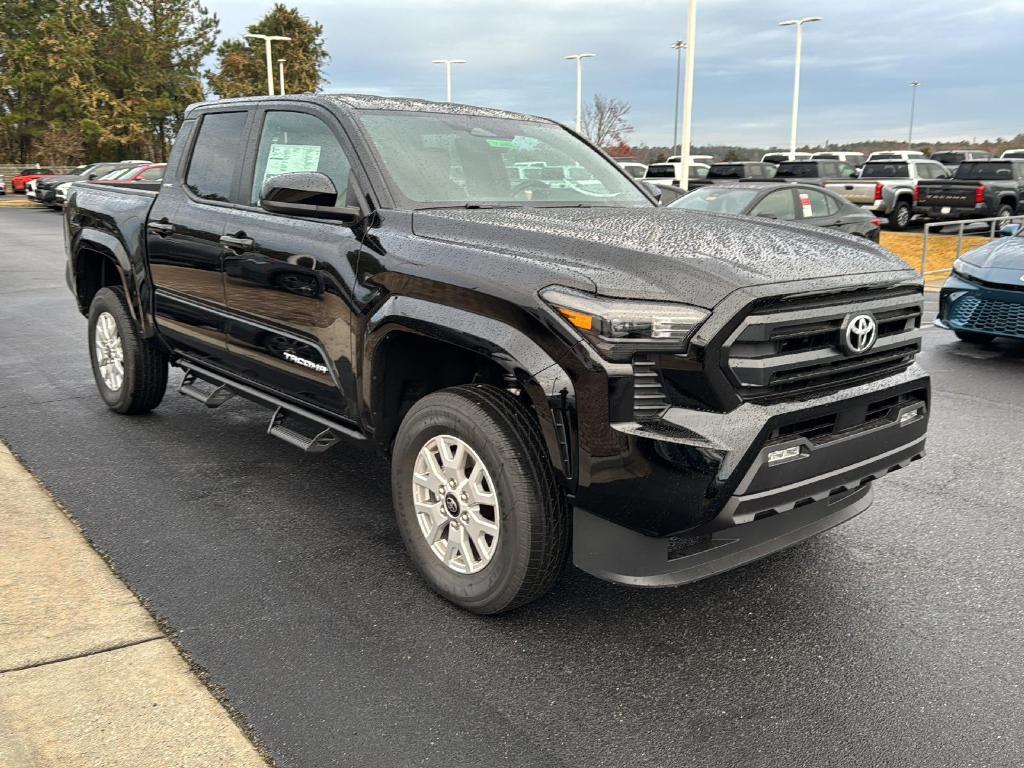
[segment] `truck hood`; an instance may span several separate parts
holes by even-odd
[[[598,293],[616,297],[674,300],[710,308],[739,287],[909,269],[893,255],[864,239],[788,223],[731,215],[658,208],[536,208],[444,209],[414,212],[413,229],[417,236],[478,248],[496,253],[532,257],[511,262],[508,279],[529,282],[531,275],[515,273],[520,266],[525,271],[532,260],[560,264],[593,280]]]
[[[1016,236],[1001,239],[963,254],[960,259],[970,267],[968,274],[990,282],[1005,283],[1020,286],[1024,272],[1024,236]]]

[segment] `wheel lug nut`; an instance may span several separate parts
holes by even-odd
[[[455,480],[449,480],[449,487],[453,488],[454,489],[455,488],[457,484],[456,484]]]
[[[466,493],[462,493],[461,496],[461,500],[464,502],[468,501],[468,496]]]

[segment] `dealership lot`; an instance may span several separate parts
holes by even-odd
[[[81,524],[84,530],[250,725],[280,766],[417,765],[561,766],[794,765],[1004,766],[1024,762],[1020,584],[1024,578],[1024,488],[1019,451],[1024,409],[1019,397],[1024,345],[999,343],[992,349],[971,348],[929,327],[920,361],[934,376],[934,404],[927,460],[878,483],[875,505],[855,521],[780,555],[697,585],[663,592],[620,588],[572,571],[545,600],[503,618],[483,619],[465,614],[427,591],[409,566],[390,515],[387,466],[375,456],[341,448],[316,457],[295,452],[264,434],[265,411],[237,400],[212,413],[171,392],[154,415],[130,420],[110,413],[95,393],[85,342],[85,325],[64,285],[60,217],[45,210],[0,210],[0,365],[0,434]]]

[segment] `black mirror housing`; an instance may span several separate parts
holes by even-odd
[[[646,181],[642,181],[642,183],[646,189],[655,199],[661,205],[663,194],[659,185]]]
[[[268,212],[303,217],[334,220],[353,224],[361,218],[361,211],[354,207],[337,207],[338,192],[333,182],[326,174],[318,172],[298,172],[281,174],[266,180],[262,187],[260,203],[261,207]]]

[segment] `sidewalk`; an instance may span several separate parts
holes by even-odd
[[[142,768],[228,766],[232,768],[266,768],[265,762],[218,702],[192,672],[146,610],[113,573],[48,494],[0,442],[0,767],[9,768]]]

